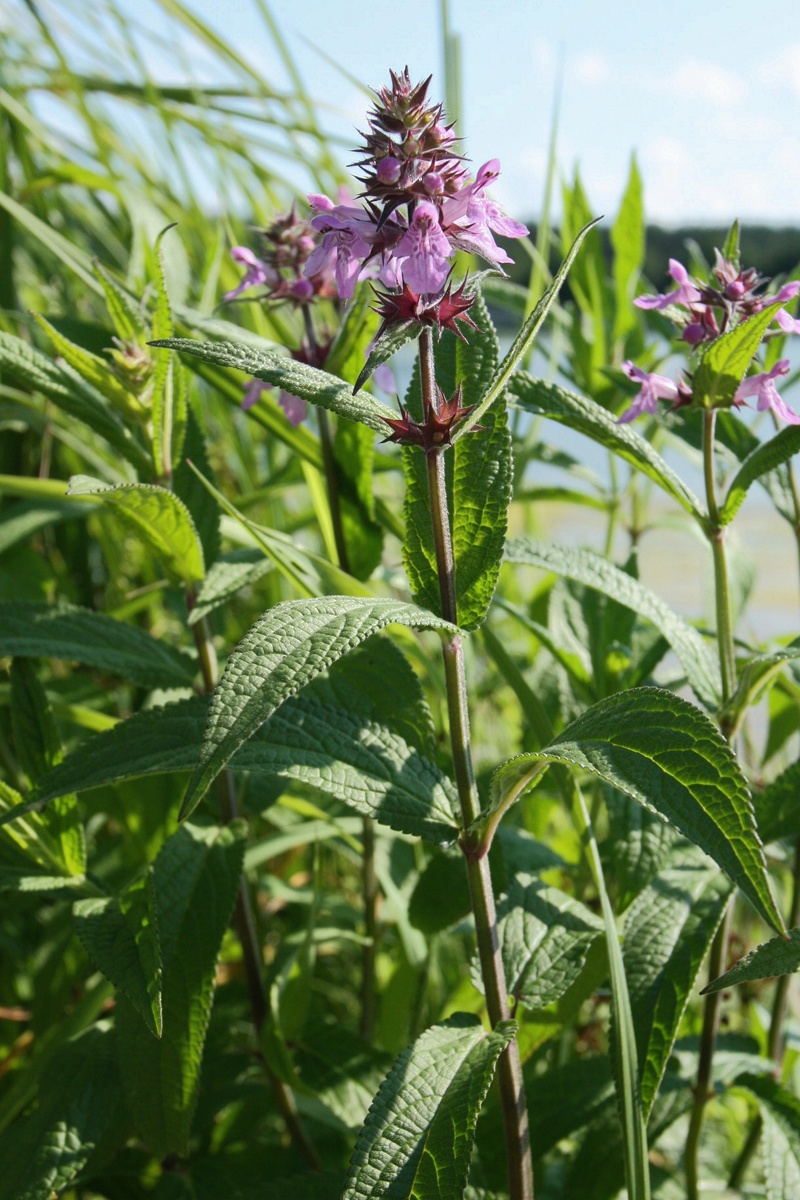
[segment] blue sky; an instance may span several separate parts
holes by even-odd
[[[746,220],[800,225],[800,4],[795,0],[776,0],[762,7],[749,0],[690,0],[591,3],[587,0],[530,0],[491,5],[477,0],[449,0],[450,25],[462,38],[464,94],[463,129],[473,163],[500,156],[504,170],[495,195],[516,215],[536,213],[540,207],[558,60],[564,61],[558,156],[560,168],[569,173],[578,162],[594,208],[611,216],[617,207],[631,152],[636,150],[644,178],[648,216],[665,224],[695,221],[724,224],[736,216]],[[364,97],[307,43],[316,43],[347,72],[374,86],[384,80],[389,67],[408,63],[415,77],[434,72],[434,87],[441,86],[439,0],[273,0],[271,8],[314,95],[326,104],[328,127],[344,135],[364,114]],[[189,5],[280,83],[283,74],[252,0],[189,0]]]

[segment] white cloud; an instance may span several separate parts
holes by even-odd
[[[762,84],[781,89],[788,89],[795,97],[800,97],[800,43],[794,43],[785,47],[776,55],[760,63],[757,69],[757,76]]]
[[[607,82],[611,77],[611,68],[608,60],[605,56],[595,52],[584,52],[576,56],[571,62],[569,74],[579,83],[586,86],[595,86]]]
[[[677,65],[659,85],[668,89],[689,102],[725,107],[737,105],[745,96],[748,90],[745,81],[732,72],[714,63],[693,59],[685,59]]]

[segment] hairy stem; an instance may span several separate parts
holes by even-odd
[[[510,1017],[508,993],[498,939],[496,913],[488,858],[485,852],[478,856],[465,853],[467,874],[488,1016],[492,1026]],[[465,829],[479,817],[480,807],[472,761],[463,644],[460,634],[443,636],[443,654],[451,744],[455,779]],[[510,1200],[533,1200],[533,1181],[527,1110],[518,1045],[514,1039],[498,1060],[498,1073],[505,1132]],[[432,527],[435,547],[442,615],[453,624],[457,624],[455,569],[442,450],[436,449],[426,454]],[[426,328],[420,336],[420,360],[424,415],[437,407],[432,332]]]
[[[240,883],[233,918],[233,924],[241,945],[247,990],[255,1031],[260,1035],[268,1014],[268,1005],[262,977],[262,962],[254,915],[246,880],[243,874]],[[263,1060],[264,1068],[292,1143],[307,1166],[313,1170],[321,1170],[321,1162],[300,1118],[292,1092],[274,1072],[267,1062]],[[205,690],[210,694],[215,688],[218,678],[217,659],[205,617],[192,626]],[[229,823],[239,815],[232,771],[223,771],[218,778],[219,799],[224,823]],[[187,607],[190,612],[195,602],[195,595],[190,592],[187,596]]]
[[[720,524],[716,490],[714,447],[715,411],[703,412],[703,461],[708,517],[706,532],[713,553],[717,636],[721,676],[723,706],[728,702],[736,686],[736,672],[729,584],[725,548],[725,527]],[[719,1027],[722,992],[714,992],[706,996],[701,1035],[697,1076],[685,1150],[687,1200],[697,1200],[699,1184],[699,1149],[705,1108],[710,1092],[715,1044]],[[709,982],[725,971],[732,909],[731,901],[711,945],[708,975]],[[724,719],[720,724],[721,731],[727,738],[731,728]]]

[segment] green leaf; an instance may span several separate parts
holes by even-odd
[[[328,676],[312,681],[299,696],[289,698],[230,760],[230,769],[263,773],[297,780],[336,797],[350,807],[393,828],[438,842],[453,842],[459,829],[454,814],[456,799],[451,781],[421,752],[415,731],[407,726],[398,730],[370,694],[371,646],[366,646],[333,667]],[[190,771],[196,768],[209,701],[202,696],[140,713],[85,742],[40,784],[27,803],[36,808],[65,791],[80,791],[130,778],[175,771]],[[396,672],[398,687],[388,692],[382,671],[383,690],[393,699],[405,700],[402,673]],[[387,655],[378,654],[378,664],[385,669]]]
[[[482,623],[495,588],[503,552],[512,474],[511,447],[505,404],[499,401],[483,417],[485,428],[457,441],[444,457],[456,573],[455,579],[458,622],[462,628],[473,629]],[[441,611],[425,455],[415,447],[402,450],[406,479],[404,560],[415,600],[433,611]],[[476,403],[498,364],[496,335],[480,293],[469,313],[482,332],[467,344],[446,331],[436,351],[436,382],[449,397],[461,382],[465,406]],[[418,363],[406,401],[411,412],[420,418],[422,406]]]
[[[734,219],[730,229],[727,234],[721,252],[722,257],[738,268],[740,264],[740,224],[738,219]]]
[[[584,239],[597,222],[593,220],[577,233],[569,250],[550,284],[523,325],[508,352],[496,368],[477,404],[475,411],[460,425],[453,438],[455,443],[472,430],[474,425],[482,423],[484,416],[496,400],[510,384],[515,369],[529,352],[551,308],[555,302]]]
[[[78,901],[73,908],[76,932],[93,963],[130,1002],[143,1019],[154,1036],[160,1037],[163,1029],[161,983],[161,962],[152,871],[132,883],[116,898],[95,898]]]
[[[49,338],[56,353],[90,385],[100,393],[124,419],[140,422],[146,413],[141,401],[118,380],[111,370],[108,362],[71,341],[57,330],[47,319],[36,313],[31,313],[37,323]]]
[[[447,622],[415,606],[392,600],[377,600],[342,597],[327,597],[283,602],[263,615],[249,630],[230,659],[213,696],[200,759],[184,799],[182,816],[191,812],[225,764],[279,706],[323,670],[391,623],[426,629],[454,629]]]
[[[748,788],[730,748],[706,716],[689,703],[664,689],[641,687],[601,700],[565,729],[545,749],[511,759],[496,770],[492,779],[490,823],[552,762],[591,772],[660,816],[711,857],[743,891],[770,926],[782,932],[783,924],[770,892],[763,849],[758,835]]]
[[[729,988],[740,983],[792,974],[800,968],[800,927],[789,931],[788,938],[778,937],[760,945],[741,959],[735,966],[717,979],[708,984],[701,994],[708,994]]]
[[[97,260],[93,264],[94,273],[105,294],[107,309],[112,319],[117,337],[123,341],[144,343],[146,335],[146,327],[140,311],[133,298],[108,269]]]
[[[370,345],[380,323],[380,318],[373,306],[375,297],[370,282],[365,280],[358,284],[353,298],[347,304],[344,316],[325,362],[325,370],[350,384],[354,384],[363,366]],[[354,391],[360,390],[355,386]]]
[[[43,1071],[39,1088],[39,1103],[35,1111],[12,1124],[0,1136],[0,1160],[4,1164],[0,1175],[0,1200],[49,1200],[56,1192],[61,1193],[74,1181],[118,1118],[121,1104],[121,1084],[115,1049],[115,1035],[106,1023],[94,1025],[80,1036],[70,1040],[54,1054]]]
[[[184,439],[187,414],[187,397],[182,365],[172,355],[156,357],[151,396],[151,408],[153,432],[153,456],[156,476],[171,478],[175,462],[179,459]],[[153,270],[156,288],[156,302],[153,318],[152,331],[153,345],[171,337],[173,332],[172,315],[166,282],[162,243],[164,237],[175,225],[169,225],[158,234],[153,251]]]
[[[603,794],[609,816],[609,834],[600,847],[607,873],[614,885],[617,913],[624,911],[641,891],[648,886],[664,864],[677,836],[676,831],[630,797],[611,788],[603,787]]]
[[[800,658],[800,647],[792,646],[775,652],[755,655],[740,666],[736,687],[728,702],[720,712],[728,719],[728,726],[735,734],[748,708],[760,700],[784,666]]]
[[[577,900],[557,888],[546,886],[535,875],[521,874],[515,877],[508,890],[497,904],[498,934],[509,994],[531,1008],[543,1008],[561,998],[577,979],[586,962],[589,950],[603,930],[603,921]],[[482,991],[478,961],[474,959],[472,969],[473,984]]]
[[[383,546],[383,530],[374,517],[373,468],[375,441],[372,432],[363,425],[348,421],[339,421],[333,445],[339,494],[340,511],[347,553],[347,565],[350,573],[360,580],[367,580],[381,561]]]
[[[130,529],[156,553],[172,580],[187,585],[202,579],[205,572],[203,553],[196,527],[184,503],[172,492],[156,485],[138,484],[109,485],[85,475],[70,477],[68,496],[87,495],[97,496],[113,509],[125,526]]]
[[[617,218],[610,232],[610,238],[614,253],[612,271],[615,293],[615,307],[613,337],[616,342],[638,323],[632,303],[644,259],[645,245],[645,228],[641,178],[635,156],[632,155],[628,180]]]
[[[56,607],[26,602],[0,601],[0,656],[49,657],[79,662],[120,676],[146,688],[183,687],[193,682],[196,672],[195,662],[187,655],[141,630],[98,612],[65,605]]]
[[[477,1018],[459,1013],[442,1024],[431,1027],[400,1055],[372,1103],[352,1156],[342,1200],[357,1200],[378,1195],[384,1200],[462,1200],[477,1117],[493,1075],[497,1059],[515,1033],[514,1022],[504,1022],[487,1035]]]
[[[781,430],[766,442],[759,445],[745,458],[730,484],[719,517],[720,523],[724,525],[730,522],[739,510],[752,483],[790,459],[800,448],[800,426],[790,425]]]
[[[373,373],[377,367],[388,361],[405,345],[410,341],[418,339],[422,331],[423,325],[413,320],[409,320],[390,326],[375,344],[356,380],[354,386],[354,394],[358,393]]]
[[[213,496],[189,464],[191,462],[204,477],[214,480],[208,457],[205,436],[200,418],[191,403],[187,408],[186,434],[181,458],[173,472],[173,486],[175,494],[185,505],[195,525],[203,552],[203,557],[207,570],[219,558],[221,546],[220,525],[221,511]]]
[[[713,341],[703,355],[694,376],[693,385],[693,397],[695,404],[705,408],[725,407],[731,404],[735,393],[758,350],[766,330],[782,308],[782,304],[772,304]]]
[[[324,371],[298,362],[287,356],[254,349],[247,345],[224,342],[200,342],[178,337],[149,343],[156,346],[171,349],[197,357],[204,362],[237,369],[348,419],[360,422],[385,436],[388,429],[385,418],[393,418],[396,413],[366,393],[353,394],[352,387]]]
[[[256,583],[274,568],[274,564],[259,551],[245,549],[228,555],[223,559],[216,561],[209,569],[197,591],[195,603],[187,621],[191,627],[235,595],[241,590]]]
[[[786,1200],[797,1195],[800,1187],[800,1100],[773,1078],[767,1075],[744,1074],[735,1081],[738,1086],[746,1089],[757,1099],[764,1123],[763,1138],[763,1159],[767,1200]]]
[[[524,410],[553,419],[587,436],[620,456],[656,483],[701,524],[706,519],[699,501],[651,445],[628,425],[620,425],[610,413],[590,398],[580,396],[545,380],[534,379],[525,372],[516,372],[509,382],[509,391]]]
[[[681,842],[674,847],[668,863],[635,899],[626,916],[623,956],[628,983],[640,1065],[641,1097],[646,1117],[650,1113],[702,963],[731,896],[732,886],[702,852]]]
[[[62,410],[83,423],[103,438],[141,473],[149,474],[151,470],[150,457],[116,413],[110,410],[102,396],[69,367],[58,365],[20,339],[0,331],[0,367],[6,380],[22,387],[38,391],[49,398]]]
[[[761,791],[755,793],[754,800],[758,829],[765,844],[784,838],[800,836],[800,812],[797,799],[800,788],[800,760],[791,765]]]
[[[138,1130],[150,1149],[159,1159],[172,1152],[186,1154],[197,1091],[202,1055],[211,1007],[217,958],[239,888],[246,835],[245,823],[237,821],[222,829],[184,825],[165,842],[152,868],[157,928],[161,947],[163,978],[162,990],[163,1034],[157,1041],[135,1007],[122,995],[117,998],[116,1021],[125,1095]]]
[[[3,884],[13,890],[51,889],[56,886],[80,887],[86,879],[80,866],[85,849],[81,828],[80,835],[72,834],[74,815],[71,801],[67,800],[63,811],[42,815],[29,811],[36,806],[0,779],[0,870],[3,874]]]
[[[649,620],[658,628],[676,653],[689,680],[700,699],[712,708],[719,702],[721,687],[718,665],[715,658],[697,631],[687,623],[657,596],[631,576],[592,551],[539,543],[529,537],[511,539],[506,545],[506,557],[509,562],[533,565],[593,588]]]

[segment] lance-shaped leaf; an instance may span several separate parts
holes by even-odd
[[[147,414],[140,400],[123,385],[112,372],[109,362],[71,341],[39,314],[32,313],[33,317],[48,336],[57,355],[80,375],[82,379],[100,392],[121,415],[129,421],[140,422]]]
[[[300,696],[289,698],[230,760],[229,768],[294,779],[332,795],[356,811],[400,831],[441,843],[452,842],[457,835],[456,798],[451,782],[421,750],[411,728],[394,728],[349,673],[336,668],[328,676],[311,682]],[[126,779],[177,771],[191,771],[196,767],[209,705],[208,697],[197,697],[164,707],[147,710],[84,742],[64,763],[48,775],[26,802],[35,809],[65,791],[81,791]],[[362,666],[367,652],[363,650],[354,666]]]
[[[517,372],[510,379],[508,389],[521,407],[537,415],[545,416],[581,433],[616,453],[656,483],[682,507],[701,523],[706,520],[700,502],[649,443],[628,425],[620,425],[612,414],[588,397],[580,396],[545,380],[533,378],[525,372]]]
[[[498,935],[509,993],[531,1008],[543,1008],[561,998],[578,977],[585,964],[591,946],[604,929],[603,921],[578,900],[555,887],[548,887],[531,874],[517,875],[508,890],[498,903]],[[479,965],[476,958],[472,966],[473,983],[482,991]]]
[[[183,826],[165,842],[153,866],[153,885],[163,973],[163,1034],[160,1040],[154,1038],[147,1022],[123,995],[117,996],[116,1023],[127,1103],[141,1136],[159,1159],[171,1152],[186,1154],[212,1000],[216,965],[220,947],[236,899],[242,868],[247,827],[241,821],[221,829]]]
[[[92,1154],[118,1119],[122,1099],[114,1032],[105,1022],[95,1025],[57,1050],[43,1071],[39,1087],[39,1103],[35,1111],[10,1125],[0,1134],[0,1157],[3,1167],[0,1177],[0,1200],[46,1200],[57,1193],[62,1194],[83,1169]]]
[[[555,302],[584,239],[598,221],[591,221],[579,231],[548,288],[541,297],[520,330],[508,352],[496,368],[476,405],[475,411],[462,423],[455,435],[454,440],[460,439],[479,423],[490,408],[508,385],[514,371],[532,347],[552,306]]]
[[[708,408],[723,407],[730,404],[738,387],[757,352],[767,328],[782,308],[783,304],[772,304],[713,341],[703,355],[693,379],[693,396],[695,404]]]
[[[671,645],[699,698],[711,707],[718,703],[721,687],[718,663],[699,633],[657,596],[631,576],[603,558],[587,550],[540,543],[528,537],[510,539],[506,546],[506,559],[513,563],[533,565],[597,590],[652,622]]]
[[[745,1089],[757,1099],[764,1125],[762,1153],[767,1200],[787,1200],[800,1194],[800,1100],[773,1078],[767,1075],[743,1074],[736,1081],[737,1086]]]
[[[258,550],[245,550],[228,555],[225,559],[218,560],[211,566],[197,591],[195,602],[188,619],[189,626],[195,624],[235,595],[242,589],[256,583],[274,568],[274,564]]]
[[[431,1027],[400,1055],[375,1097],[353,1152],[342,1200],[361,1200],[379,1196],[384,1200],[420,1200],[435,1196],[440,1200],[462,1200],[478,1113],[490,1085],[498,1057],[515,1034],[514,1022],[504,1022],[488,1034],[475,1016],[457,1014],[444,1023]]]
[[[800,659],[800,647],[791,646],[784,649],[769,653],[754,655],[740,667],[736,688],[722,712],[728,719],[728,727],[736,732],[749,707],[758,702],[780,672],[787,663]]]
[[[407,320],[390,326],[382,336],[377,340],[355,382],[354,389],[354,394],[359,392],[378,366],[390,360],[396,352],[409,342],[418,339],[422,331],[423,325],[413,320]]]
[[[720,523],[727,524],[732,520],[738,511],[752,483],[790,459],[800,448],[800,426],[790,425],[781,430],[766,442],[757,446],[743,461],[730,484],[719,517]]]
[[[98,612],[71,606],[54,607],[42,604],[2,601],[0,605],[0,656],[49,657],[78,662],[113,673],[144,687],[182,687],[192,683],[197,668],[190,657],[139,629]]]
[[[160,1037],[163,1029],[161,986],[162,976],[152,871],[127,887],[118,898],[95,898],[78,901],[73,908],[76,932],[93,963],[130,1002],[141,1016],[154,1036]]]
[[[180,338],[172,338],[149,343],[154,346],[173,349],[194,356],[203,362],[237,369],[343,417],[362,423],[385,436],[388,429],[385,418],[394,418],[396,413],[366,393],[353,394],[352,387],[324,371],[298,362],[287,356],[254,349],[247,345],[224,342],[203,342]]]
[[[61,409],[85,424],[103,438],[140,472],[150,473],[151,468],[150,457],[116,413],[109,409],[101,395],[69,367],[58,365],[20,339],[0,331],[0,369],[8,380],[26,388],[34,389],[48,397]]]
[[[174,581],[187,585],[202,579],[205,572],[202,546],[192,518],[184,503],[172,492],[156,485],[134,484],[110,486],[88,476],[80,475],[71,477],[67,495],[72,496],[90,495],[97,496],[114,511],[121,521],[156,553],[167,572]]]
[[[392,600],[378,600],[343,597],[326,597],[282,602],[262,616],[248,632],[229,659],[219,685],[214,692],[200,758],[183,802],[182,816],[192,811],[216,776],[233,755],[286,699],[347,653],[390,624],[429,629],[454,629],[449,623],[420,608]]]
[[[800,966],[800,927],[790,930],[788,939],[778,937],[760,945],[741,959],[734,967],[707,986],[701,994],[707,994],[719,991],[741,983],[786,975],[796,972]]]
[[[492,825],[548,763],[555,762],[595,774],[660,816],[717,862],[772,927],[783,934],[783,924],[770,891],[763,848],[758,835],[747,785],[730,748],[711,721],[693,705],[662,688],[642,687],[601,700],[568,726],[544,749],[509,760],[495,771],[491,787],[491,809],[481,822]]]
[[[754,801],[759,832],[764,842],[768,843],[786,837],[796,837],[800,835],[800,805],[798,805],[798,795],[800,791],[800,760],[791,765],[775,779],[762,791],[755,793]]]
[[[653,1104],[701,966],[733,890],[729,881],[698,848],[681,843],[674,847],[668,863],[634,901],[626,916],[623,954],[638,1052],[641,1100],[647,1116]]]

